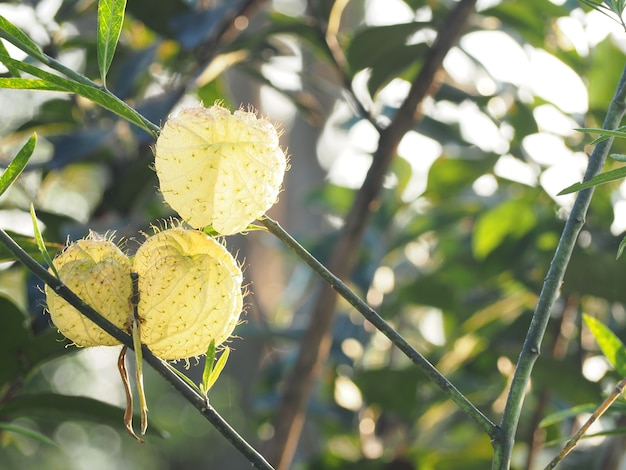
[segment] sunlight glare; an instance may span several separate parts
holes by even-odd
[[[553,103],[563,111],[567,113],[585,113],[588,109],[588,93],[584,83],[575,71],[552,55],[541,49],[530,49],[530,79],[529,86],[533,93],[542,98]]]
[[[404,1],[398,0],[367,0],[365,7],[365,24],[373,26],[391,25],[393,24],[413,21],[415,15],[413,11]]]
[[[335,381],[334,398],[338,405],[348,410],[355,411],[359,410],[363,405],[363,398],[361,392],[354,382],[345,376],[338,376]]]

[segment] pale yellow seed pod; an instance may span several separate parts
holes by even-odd
[[[211,225],[220,234],[227,235],[243,231],[248,225],[261,216],[276,202],[288,160],[279,145],[279,136],[275,127],[266,120],[257,118],[255,113],[240,110],[233,113],[223,107],[216,105],[208,108],[198,107],[185,109],[167,121],[160,134],[155,147],[155,167],[164,199],[191,227],[200,228]]]
[[[237,262],[222,244],[200,231],[180,228],[171,228],[149,237],[141,246],[135,255],[133,267],[138,276],[139,298],[138,309],[142,343],[146,344],[155,355],[166,360],[184,359],[205,354],[212,339],[218,346],[229,338],[238,322],[243,304],[242,285],[243,277]]]
[[[92,236],[72,243],[53,260],[62,282],[88,304],[120,329],[126,329],[126,323],[132,312],[129,300],[132,294],[132,284],[129,258],[111,241]],[[46,286],[45,290],[47,306],[53,322],[60,332],[80,347],[115,345],[120,343],[86,317],[53,291],[50,287]]]

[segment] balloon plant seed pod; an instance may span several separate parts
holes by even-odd
[[[103,238],[91,232],[87,238],[72,243],[53,260],[61,281],[83,300],[119,328],[125,330],[132,312],[129,300],[132,294],[131,268],[129,259],[111,240]],[[60,332],[76,345],[81,347],[117,345],[119,342],[86,317],[53,291],[50,287],[46,285],[45,290],[47,307],[53,322]]]
[[[247,226],[266,212],[277,200],[288,159],[279,146],[279,133],[268,120],[257,118],[256,113],[239,110],[233,113],[218,105],[208,107],[197,107],[185,109],[165,123],[155,146],[155,167],[164,199],[193,228],[203,228],[209,226],[222,235],[234,234],[245,230]]]
[[[232,333],[239,320],[243,304],[242,282],[243,278],[241,270],[233,257],[223,245],[203,232],[176,227],[164,230],[149,237],[139,248],[134,258],[133,269],[138,275],[138,288],[139,292],[138,313],[140,321],[141,340],[157,356],[166,360],[185,359],[205,354],[210,343],[214,340],[216,345],[223,343]]]

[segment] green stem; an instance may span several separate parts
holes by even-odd
[[[153,354],[146,346],[142,345],[143,359],[166,380],[214,426],[256,469],[273,470],[272,466],[241,436],[237,433],[221,415],[198,393],[167,367],[165,362]],[[132,337],[115,326],[82,300],[58,279],[43,267],[17,244],[5,231],[0,229],[0,243],[4,244],[31,272],[43,281],[59,295],[89,319],[130,349],[134,349]]]
[[[584,225],[594,188],[589,188],[579,192],[565,225],[557,248],[546,277],[517,363],[500,426],[502,432],[499,439],[494,441],[494,459],[492,463],[492,470],[507,470],[510,466],[511,455],[525,395],[533,367],[540,353],[540,347],[550,316],[552,308],[556,300],[579,233]],[[619,126],[626,111],[626,67],[623,72],[610,105],[603,125],[604,129],[613,130]],[[597,144],[590,158],[583,181],[587,181],[600,172],[606,160],[613,138],[609,138]]]
[[[500,430],[444,376],[422,355],[409,344],[399,333],[365,302],[303,247],[275,221],[266,216],[259,220],[269,231],[286,245],[300,258],[306,263],[326,282],[393,343],[397,347],[421,370],[454,402],[465,412],[467,416],[489,435],[492,440],[496,438]]]

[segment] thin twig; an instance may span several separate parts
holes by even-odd
[[[214,426],[255,468],[269,470],[273,468],[243,437],[239,435],[221,415],[209,404],[207,400],[190,387],[186,383],[167,367],[165,362],[153,354],[146,346],[142,344],[142,352],[144,360],[166,380]],[[4,230],[0,229],[0,243],[4,244],[26,268],[48,285],[57,294],[93,322],[130,349],[134,349],[132,337],[117,327],[82,300],[58,279],[43,267],[17,244]]]
[[[460,0],[455,6],[439,29],[439,33],[427,54],[422,67],[413,82],[407,96],[389,125],[381,132],[378,147],[373,156],[373,161],[342,228],[330,259],[330,270],[340,279],[346,279],[352,269],[357,251],[383,186],[384,177],[392,162],[401,139],[416,124],[418,108],[422,101],[433,92],[437,85],[435,77],[441,67],[444,58],[455,43],[474,8],[476,0]],[[324,284],[317,298],[310,317],[310,323],[301,341],[298,357],[286,381],[283,395],[274,419],[275,435],[268,444],[268,458],[281,470],[290,469],[304,421],[304,411],[315,380],[323,368],[329,353],[332,338],[330,333],[338,296],[330,285]]]
[[[593,423],[603,415],[608,409],[623,393],[626,386],[626,378],[623,378],[615,387],[613,391],[594,412],[575,434],[566,444],[560,452],[545,468],[545,470],[550,470],[555,468],[561,460],[566,457],[577,444]]]
[[[345,284],[312,255],[275,221],[267,216],[260,220],[264,226],[287,246],[302,260],[306,263],[327,283],[397,347],[453,401],[483,430],[492,438],[495,438],[498,432],[497,426],[493,423],[420,353],[407,342],[397,331]]]
[[[552,308],[558,296],[561,285],[578,236],[584,225],[586,215],[593,193],[593,187],[579,192],[565,225],[558,245],[543,285],[516,367],[500,426],[502,430],[501,439],[494,441],[494,458],[492,464],[492,470],[508,470],[525,393],[533,367],[540,353],[540,349]],[[613,130],[619,126],[626,110],[626,67],[623,72],[610,105],[603,125],[604,129]],[[601,171],[612,143],[611,138],[597,144],[590,158],[583,182],[587,181]]]

